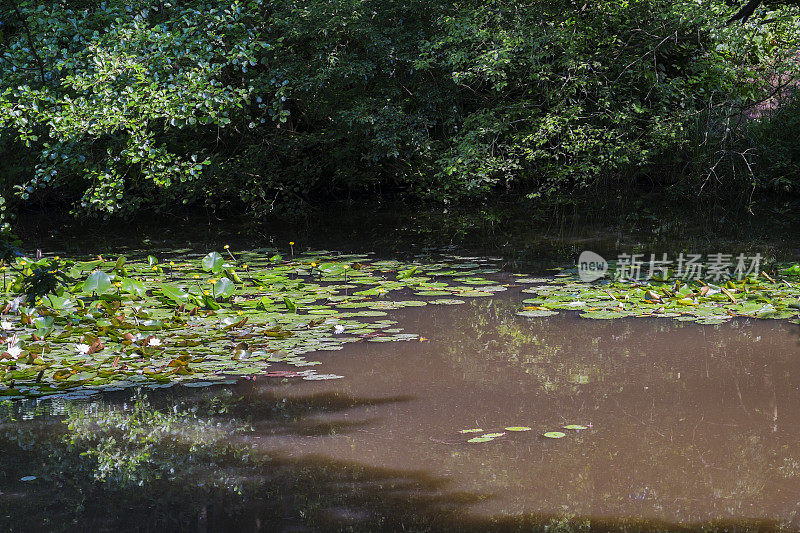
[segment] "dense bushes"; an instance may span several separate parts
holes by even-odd
[[[4,1],[0,41],[0,178],[6,199],[66,198],[78,213],[115,214],[203,201],[216,206],[231,202],[257,212],[327,194],[399,189],[442,201],[480,196],[502,187],[534,194],[562,194],[574,187],[626,182],[641,175],[678,177],[691,185],[716,163],[741,147],[730,122],[761,91],[753,81],[762,65],[796,35],[795,18],[764,27],[722,26],[731,9],[713,0],[602,0],[591,4],[569,0],[513,2],[414,0],[241,0],[108,0]],[[714,174],[726,188],[743,185],[728,181],[718,164]],[[786,70],[786,61],[774,60],[771,67]]]

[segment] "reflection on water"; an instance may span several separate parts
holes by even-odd
[[[120,396],[85,405],[40,404],[36,414],[29,404],[5,405],[0,431],[0,526],[4,529],[164,529],[300,531],[322,529],[388,530],[493,529],[628,530],[689,530],[697,528],[744,531],[800,528],[800,344],[796,325],[738,320],[721,326],[700,326],[655,319],[592,321],[566,315],[532,320],[515,316],[519,294],[507,294],[491,300],[477,300],[465,306],[402,310],[401,325],[431,340],[424,342],[356,345],[320,357],[327,370],[347,377],[337,381],[300,383],[261,378],[227,388],[157,392],[145,399]],[[531,432],[511,433],[485,444],[468,444],[459,429],[474,428],[502,432],[506,426],[531,426]],[[582,423],[592,427],[557,440],[543,439],[540,433]]]

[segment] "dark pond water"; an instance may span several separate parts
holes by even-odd
[[[381,530],[545,530],[792,531],[800,529],[800,327],[782,322],[743,320],[716,326],[701,326],[660,319],[587,320],[569,314],[533,319],[515,316],[523,296],[512,288],[494,299],[477,299],[461,306],[431,306],[397,311],[401,326],[427,340],[401,343],[361,343],[318,356],[324,371],[345,376],[335,381],[305,382],[260,377],[234,385],[200,389],[177,387],[132,395],[120,392],[77,406],[61,401],[6,404],[0,412],[0,527],[4,530],[240,530],[244,531]],[[468,443],[470,428],[506,434],[486,443]],[[543,432],[562,430],[566,437],[545,439]],[[569,423],[589,426],[581,431],[560,429]],[[524,432],[503,431],[512,425],[532,428]]]

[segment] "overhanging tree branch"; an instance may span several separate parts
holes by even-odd
[[[38,54],[35,47],[30,29],[26,18],[21,13],[17,4],[16,0],[9,0],[16,15],[25,32],[31,52],[36,60],[42,83],[45,84],[45,71],[44,64],[41,58]]]
[[[753,15],[755,11],[763,2],[763,0],[749,0],[745,5],[741,7],[739,11],[726,22],[730,23],[740,20],[744,23]],[[800,4],[800,0],[777,0],[773,2],[769,2],[770,4],[781,5],[796,5]]]

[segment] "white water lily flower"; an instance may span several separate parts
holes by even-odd
[[[86,344],[76,344],[75,347],[77,353],[81,355],[84,355],[88,353],[91,348],[91,346]]]
[[[340,334],[344,332],[345,331],[345,327],[343,325],[337,324],[334,328],[334,333],[336,334]]]
[[[148,346],[158,346],[162,345],[162,340],[154,337],[151,337],[148,342]]]
[[[7,340],[8,347],[5,351],[14,358],[18,358],[21,354],[22,350],[18,345],[18,337],[16,334]]]
[[[13,323],[12,323],[8,321],[4,321],[0,322],[0,328],[2,328],[4,330],[10,330],[14,328]]]
[[[21,354],[22,350],[19,346],[15,344],[16,345],[10,345],[6,351],[8,354],[15,358],[18,358]]]

